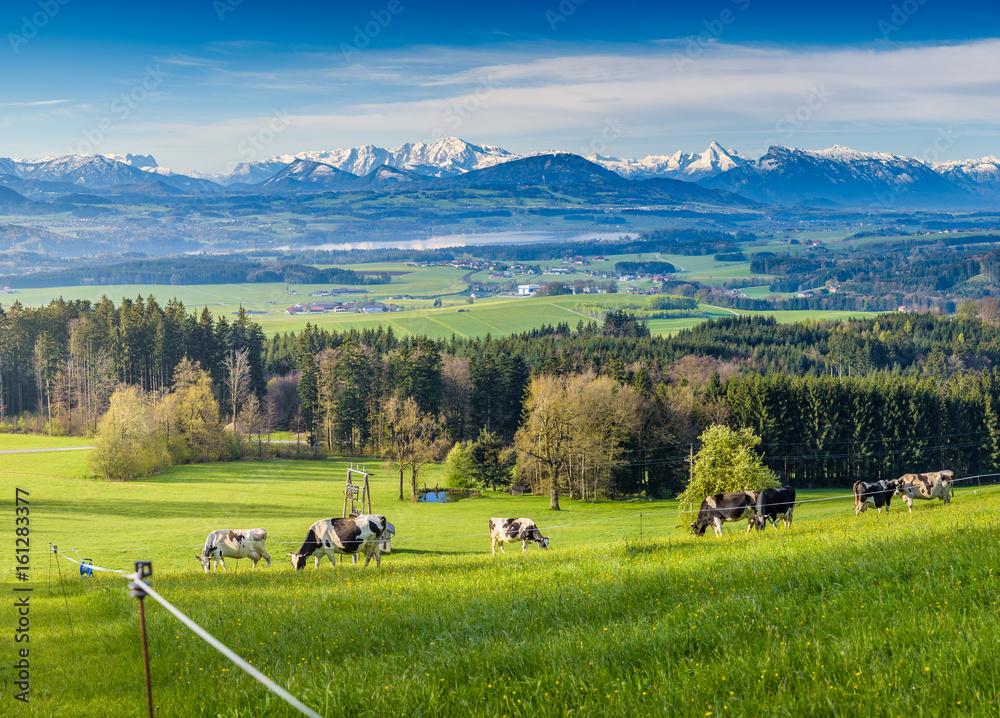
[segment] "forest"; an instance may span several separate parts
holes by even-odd
[[[387,272],[365,273],[349,269],[330,267],[321,269],[305,264],[260,260],[252,261],[243,257],[226,255],[213,255],[209,257],[180,257],[140,259],[98,266],[87,265],[59,270],[7,276],[3,280],[7,285],[15,288],[126,284],[163,284],[167,285],[190,284],[251,283],[285,282],[289,283],[358,285],[390,283],[391,277]]]
[[[383,457],[399,471],[401,496],[406,468],[413,493],[421,467],[459,445],[475,456],[481,481],[494,484],[517,480],[540,491],[553,489],[580,496],[673,495],[687,483],[688,460],[705,428],[715,423],[753,430],[766,465],[785,482],[800,486],[843,486],[946,465],[962,472],[982,472],[1000,462],[1000,338],[995,300],[965,303],[956,317],[897,313],[844,322],[783,324],[764,316],[740,316],[708,321],[670,337],[651,336],[642,319],[625,308],[607,314],[602,322],[562,323],[503,338],[433,340],[421,337],[398,337],[389,329],[337,332],[315,327],[268,336],[242,312],[233,320],[189,311],[176,299],[161,307],[152,297],[120,302],[54,302],[36,309],[13,304],[0,310],[0,429],[100,435],[103,424],[144,406],[150,431],[164,434],[161,463],[232,457],[219,433],[226,424],[264,451],[261,437],[276,429],[296,432],[314,450]],[[195,436],[183,411],[197,405],[212,431],[179,447],[177,436]],[[539,452],[542,445],[559,447],[555,454]]]

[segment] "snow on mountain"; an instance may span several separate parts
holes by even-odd
[[[639,179],[661,177],[691,181],[695,181],[716,175],[742,165],[749,160],[734,150],[727,150],[714,141],[704,152],[690,154],[679,151],[672,155],[650,155],[641,159],[623,159],[601,156],[594,154],[587,156],[590,160],[629,179]]]
[[[147,181],[149,178],[139,169],[125,163],[98,155],[93,156],[81,155],[70,155],[49,160],[38,165],[22,176],[35,181],[64,182],[91,188],[104,188],[124,184]]]
[[[160,174],[166,174],[171,172],[159,167],[155,159],[152,155],[148,155],[128,154],[124,155],[109,153],[104,153],[98,156],[100,156],[146,170],[151,171],[158,169],[166,170]]]
[[[725,189],[759,201],[786,204],[795,204],[816,200],[825,200],[853,206],[938,206],[968,203],[972,198],[969,193],[919,160],[887,153],[862,152],[839,146],[819,151],[812,151],[772,146],[766,154],[755,160],[698,182],[704,186]]]
[[[522,157],[495,146],[478,146],[453,137],[439,139],[432,143],[407,143],[392,151],[372,145],[343,149],[306,151],[290,155],[277,155],[264,160],[238,164],[231,174],[192,173],[193,176],[211,179],[226,185],[235,183],[254,184],[265,181],[296,160],[305,160],[321,163],[358,176],[364,176],[381,166],[410,171],[433,177],[453,176],[475,169],[480,169]]]
[[[983,158],[935,163],[931,165],[934,171],[961,187],[974,194],[996,198],[1000,199],[1000,160],[993,156]]]
[[[330,165],[306,159],[296,159],[285,167],[272,177],[260,185],[261,189],[277,191],[308,189],[331,190],[347,189],[356,185],[359,179],[357,176],[343,171]]]

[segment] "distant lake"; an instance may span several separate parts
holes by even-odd
[[[406,238],[372,241],[364,241],[337,243],[329,243],[299,248],[327,251],[340,251],[394,248],[423,250],[478,245],[501,245],[580,241],[599,239],[614,239],[627,235],[620,233],[570,233],[535,231],[450,234],[418,239]]]

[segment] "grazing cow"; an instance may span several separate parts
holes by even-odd
[[[871,483],[861,481],[855,482],[853,487],[855,499],[856,516],[865,511],[870,503],[876,507],[880,514],[884,505],[888,515],[892,496],[898,487],[898,480],[880,480],[879,482]]]
[[[756,525],[759,530],[764,530],[769,519],[773,526],[777,527],[777,518],[781,517],[786,528],[790,528],[792,520],[792,515],[795,502],[795,489],[789,485],[778,488],[768,488],[761,491],[756,504]]]
[[[379,551],[383,554],[387,554],[391,552],[391,541],[396,532],[393,524],[387,522],[379,542]]]
[[[747,518],[748,522],[747,533],[754,526],[759,492],[731,492],[706,497],[701,504],[696,522],[689,525],[696,536],[703,536],[708,526],[712,525],[716,535],[722,537],[722,522],[732,522]]]
[[[366,557],[365,568],[374,556],[377,567],[380,566],[380,539],[387,526],[387,522],[384,516],[372,514],[346,518],[330,518],[317,521],[311,526],[303,543],[297,553],[289,553],[293,569],[297,571],[304,568],[307,558],[315,553],[315,566],[319,567],[321,560],[321,554],[326,555],[334,566],[334,555],[339,554],[356,556],[363,553]]]
[[[537,543],[541,549],[548,549],[549,539],[542,536],[533,519],[523,518],[490,518],[489,523],[491,542],[491,549],[494,556],[496,546],[499,542],[502,553],[505,553],[504,544],[518,540],[522,541],[522,553],[525,553],[529,542]]]
[[[214,559],[216,569],[221,563],[222,569],[226,569],[224,558],[228,557],[237,559],[250,558],[254,568],[262,557],[266,560],[268,567],[271,567],[271,558],[265,549],[266,531],[262,528],[244,530],[215,530],[208,535],[201,555],[195,557],[202,565],[205,572],[209,572]]]
[[[940,498],[944,504],[950,503],[953,490],[954,472],[950,470],[943,470],[938,472],[918,474],[904,474],[898,481],[898,486],[895,493],[901,496],[911,512],[914,499],[930,500]]]

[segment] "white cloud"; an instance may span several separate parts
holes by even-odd
[[[201,119],[177,124],[166,119],[129,127],[127,141],[140,149],[154,144],[173,157],[166,160],[191,168],[228,163],[240,142],[258,129],[276,107],[288,107],[292,123],[266,151],[271,154],[372,143],[387,146],[431,138],[435,132],[527,152],[552,148],[581,152],[612,119],[625,128],[607,152],[626,156],[700,149],[714,138],[744,151],[763,151],[768,141],[816,148],[838,143],[917,155],[936,129],[950,127],[966,138],[953,151],[994,154],[1000,109],[1000,39],[945,45],[875,45],[863,47],[791,47],[713,43],[694,57],[681,40],[640,46],[560,46],[549,42],[478,49],[431,47],[386,51],[367,49],[347,63],[340,53],[305,52],[287,56],[264,50],[245,61],[206,51],[211,60],[183,55],[169,59],[190,71],[171,80],[169,90],[182,110]]]

